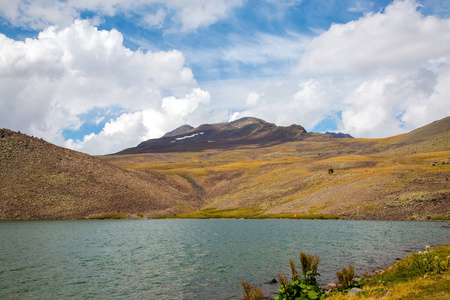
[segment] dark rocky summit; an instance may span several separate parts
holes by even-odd
[[[256,118],[247,117],[232,122],[212,124],[205,124],[198,127],[188,130],[190,126],[185,125],[165,135],[161,138],[148,140],[135,147],[120,151],[118,154],[156,153],[194,151],[200,151],[210,149],[231,149],[239,147],[263,147],[276,145],[286,142],[303,140],[309,136],[305,129],[301,126],[297,125],[293,125],[286,127],[278,126]]]
[[[332,136],[335,138],[354,138],[349,134],[344,133],[338,132],[340,133],[332,132],[328,132],[324,133]]]

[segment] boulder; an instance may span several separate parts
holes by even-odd
[[[336,289],[337,287],[336,283],[329,283],[329,285],[328,283],[324,289],[325,293],[328,293]]]
[[[362,292],[363,292],[363,290],[359,288],[352,288],[348,293],[347,295],[350,296],[354,296],[359,293]]]

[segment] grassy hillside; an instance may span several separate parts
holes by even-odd
[[[232,147],[191,151],[131,154],[94,157],[52,145],[42,140],[4,129],[0,131],[0,220],[31,219],[66,219],[113,216],[142,217],[167,215],[179,217],[252,218],[278,217],[323,218],[415,220],[450,220],[450,130],[450,117],[406,134],[384,139],[342,139],[322,134],[302,133],[301,140],[279,143],[237,145]],[[292,126],[282,130],[298,130]],[[276,128],[263,123],[263,127]]]
[[[119,213],[137,217],[137,213],[143,217],[149,213],[153,215],[169,213],[173,207],[187,203],[192,204],[199,200],[197,194],[192,192],[188,185],[174,181],[162,174],[149,171],[141,172],[123,170],[91,156],[52,145],[42,140],[0,128],[0,220],[55,219],[72,219],[108,213]]]
[[[450,219],[450,164],[450,133],[448,129],[450,117],[408,134],[384,139],[335,139],[325,135],[313,134],[301,141],[268,147],[251,147],[224,151],[211,149],[198,152],[164,153],[151,153],[102,157],[107,161],[127,170],[149,170],[163,174],[180,183],[188,184],[202,195],[203,203],[199,211],[195,205],[179,206],[178,211],[186,217],[250,217],[308,215],[336,215],[351,219],[380,219],[409,220]],[[330,168],[334,170],[333,174],[327,173]]]

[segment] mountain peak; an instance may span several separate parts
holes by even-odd
[[[332,138],[354,138],[349,134],[339,132],[338,133],[334,132],[328,132],[324,133],[332,136],[334,137]]]
[[[165,134],[162,138],[178,136],[179,135],[185,134],[195,128],[189,125],[185,124]]]
[[[117,154],[151,153],[195,151],[200,151],[210,149],[232,149],[258,146],[263,147],[294,141],[302,140],[308,136],[307,132],[302,126],[296,125],[292,125],[288,127],[282,127],[254,117],[245,117],[235,121],[212,124],[204,124],[196,128],[193,128],[187,125],[180,127],[168,133],[159,139],[154,139],[143,142],[136,147],[123,150]]]
[[[256,124],[267,125],[271,125],[275,126],[275,124],[269,123],[261,119],[253,117],[244,117],[227,123],[232,124],[236,124],[243,125]]]

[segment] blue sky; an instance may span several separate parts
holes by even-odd
[[[282,126],[299,123],[309,131],[342,131],[357,137],[384,137],[407,132],[450,114],[450,1],[428,0],[367,1],[297,0],[276,1],[272,0],[195,0],[117,0],[67,1],[47,0],[23,1],[0,1],[0,126],[38,136],[59,145],[92,154],[112,153],[133,146],[146,139],[158,137],[171,130],[186,123],[195,126],[205,123],[225,122],[246,116],[258,117]]]

